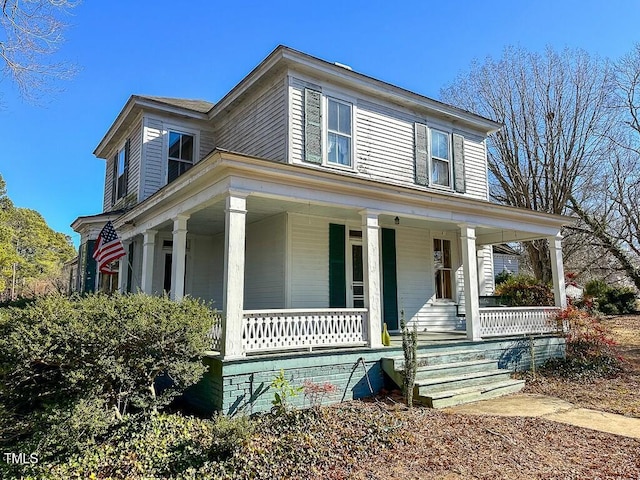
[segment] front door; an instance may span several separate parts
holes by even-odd
[[[347,281],[348,285],[347,296],[347,305],[351,308],[364,308],[365,304],[364,297],[364,283],[363,260],[363,248],[361,240],[351,238],[349,242],[349,246],[347,264]]]

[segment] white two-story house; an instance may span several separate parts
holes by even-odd
[[[208,300],[223,314],[213,347],[224,362],[266,352],[364,346],[372,351],[380,347],[383,322],[391,332],[398,329],[401,316],[421,332],[464,332],[461,338],[475,341],[497,336],[545,331],[546,312],[541,309],[481,309],[478,297],[493,293],[493,244],[549,238],[557,308],[565,303],[560,230],[567,218],[489,203],[486,138],[501,128],[499,123],[280,45],[218,103],[132,95],[93,153],[106,163],[103,213],[79,218],[71,226],[82,235],[77,288],[87,292],[99,286],[91,256],[92,244],[105,221],[111,220],[128,253],[118,264],[117,289],[157,294],[168,292],[176,300],[188,295]]]

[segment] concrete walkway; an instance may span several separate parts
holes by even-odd
[[[632,438],[640,439],[640,418],[635,418],[594,410],[577,407],[573,404],[557,398],[542,395],[526,394],[517,394],[448,408],[444,410],[455,413],[474,415],[538,417],[562,423]]]

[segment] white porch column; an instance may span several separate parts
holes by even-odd
[[[184,296],[185,280],[186,258],[186,244],[188,215],[179,215],[174,218],[172,257],[171,286],[170,296],[172,300],[181,300]]]
[[[245,253],[246,205],[246,196],[234,194],[230,194],[226,199],[225,220],[225,244],[223,294],[223,311],[222,338],[223,352],[224,358],[237,357],[243,356],[242,341],[242,334],[244,291]]]
[[[462,257],[464,281],[465,307],[465,314],[467,338],[470,340],[480,340],[480,319],[478,289],[478,274],[477,265],[475,227],[464,224],[460,226],[462,250]]]
[[[118,291],[121,293],[125,293],[127,289],[127,275],[129,259],[129,246],[132,240],[121,240],[126,253],[119,259],[118,280]]]
[[[555,306],[562,308],[566,308],[567,304],[565,285],[565,279],[562,256],[562,246],[561,244],[562,238],[560,234],[556,236],[548,238],[549,248],[551,260],[552,273],[554,297],[555,301]]]
[[[380,249],[379,232],[378,213],[366,210],[361,213],[362,218],[364,278],[364,289],[365,307],[368,308],[368,345],[373,348],[382,347],[382,320],[381,297],[380,272]]]
[[[142,265],[141,283],[140,288],[142,292],[148,295],[153,295],[153,272],[155,253],[155,242],[157,231],[155,230],[146,230],[143,234]]]

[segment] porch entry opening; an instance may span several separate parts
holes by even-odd
[[[362,235],[362,230],[348,230],[345,225],[329,224],[329,292],[330,308],[365,308],[364,283],[364,265]],[[389,330],[399,330],[398,313],[395,229],[381,228],[381,264],[383,321],[386,322]]]

